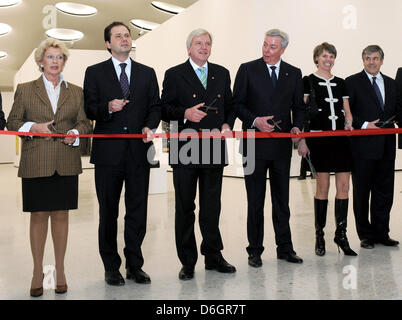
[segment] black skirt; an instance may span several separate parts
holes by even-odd
[[[22,178],[22,186],[23,212],[49,211],[62,210],[70,210],[77,209],[78,205],[78,175],[70,176],[60,176],[57,172],[52,176],[48,177],[30,178]]]
[[[310,138],[306,138],[306,142],[310,152],[311,161],[317,173],[318,172],[351,172],[352,168],[352,157],[349,137],[344,137],[328,137]]]

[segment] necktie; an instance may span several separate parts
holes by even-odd
[[[197,69],[200,71],[200,80],[205,89],[206,89],[207,85],[207,76],[205,71],[205,67],[202,67]]]
[[[128,97],[129,93],[129,84],[127,75],[125,71],[125,69],[127,65],[126,63],[121,63],[120,65],[121,69],[120,80],[121,89],[122,87],[123,97],[126,99]]]
[[[276,87],[277,83],[278,79],[277,81],[277,76],[275,71],[276,67],[277,66],[272,66],[270,67],[272,71],[271,76],[272,83],[274,88]]]
[[[384,104],[382,96],[379,88],[376,82],[376,77],[371,78],[373,79],[373,87],[380,104],[381,108],[384,109]]]

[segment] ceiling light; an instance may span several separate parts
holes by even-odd
[[[3,51],[0,51],[0,59],[5,58],[7,55],[7,53]]]
[[[138,19],[134,19],[130,21],[131,24],[138,28],[143,30],[150,31],[158,27],[160,24],[154,22]]]
[[[49,37],[57,39],[63,41],[76,41],[82,39],[84,35],[82,32],[76,30],[70,29],[57,28],[53,28],[46,31],[46,35]]]
[[[177,14],[182,12],[183,10],[184,12],[184,8],[179,6],[173,5],[165,2],[157,1],[152,1],[151,4],[152,6],[161,11],[173,14]]]
[[[97,13],[97,9],[93,7],[86,5],[77,3],[65,2],[60,2],[55,5],[58,10],[64,13],[80,16],[88,16],[93,15]]]
[[[7,24],[3,23],[0,23],[0,35],[2,35],[6,34],[10,32],[12,28]]]
[[[19,3],[21,1],[19,0],[0,0],[0,7],[6,7],[15,5]]]

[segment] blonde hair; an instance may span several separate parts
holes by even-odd
[[[62,52],[64,57],[64,64],[67,60],[69,55],[69,51],[64,43],[58,40],[52,38],[48,38],[48,39],[42,41],[36,50],[34,55],[35,61],[39,67],[39,71],[43,72],[43,67],[41,66],[41,62],[43,61],[46,50],[51,47],[57,48],[61,49]]]

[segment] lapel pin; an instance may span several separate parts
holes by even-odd
[[[196,94],[194,92],[193,97],[194,98],[196,98]]]
[[[221,94],[218,94],[217,97],[220,98],[221,98]]]
[[[212,76],[211,79],[214,80],[215,78],[216,77]]]

